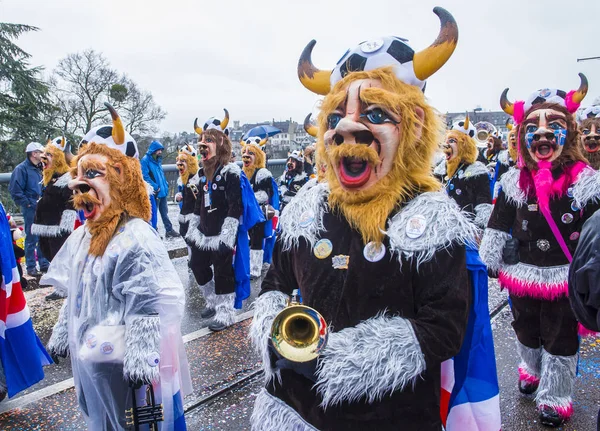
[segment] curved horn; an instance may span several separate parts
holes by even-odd
[[[505,124],[507,128],[509,131],[513,129],[513,125],[510,121],[510,117],[509,119],[508,117]]]
[[[194,128],[195,132],[199,135],[202,135],[203,131],[203,129],[202,128],[198,126],[197,122],[198,118],[195,118],[194,123]]]
[[[581,103],[585,97],[588,91],[588,81],[586,77],[583,73],[579,73],[580,81],[580,85],[578,90],[573,93],[572,100],[576,103]]]
[[[505,88],[501,95],[500,101],[500,105],[504,112],[512,116],[514,115],[514,107],[513,103],[508,100],[507,95],[509,88]]]
[[[298,64],[297,71],[300,82],[309,90],[320,95],[327,95],[330,90],[330,79],[331,71],[325,71],[317,69],[313,64],[311,56],[312,50],[316,43],[316,40],[312,39],[307,45],[302,52]]]
[[[266,137],[260,141],[258,145],[259,145],[260,148],[263,148],[266,144],[268,140],[268,136]]]
[[[229,122],[229,113],[227,109],[224,109],[225,115],[224,119],[222,120],[220,125],[221,129],[221,130],[225,130]]]
[[[464,126],[463,126],[465,130],[468,130],[469,129],[469,125],[470,121],[469,118],[468,113],[466,113],[465,122],[464,121]]]
[[[48,145],[52,144],[52,140],[50,136],[47,138],[46,146],[47,145]]]
[[[414,54],[413,61],[413,68],[415,75],[419,80],[423,81],[432,75],[444,65],[450,57],[456,47],[458,39],[458,29],[456,21],[450,13],[441,7],[434,7],[433,12],[440,18],[441,27],[437,39],[427,48]]]
[[[106,102],[104,104],[108,110],[110,112],[113,124],[112,134],[113,140],[115,144],[120,145],[125,142],[125,130],[122,122],[118,114],[114,108]]]
[[[309,113],[306,117],[304,121],[304,129],[310,136],[315,137],[317,136],[318,128],[312,124],[310,120],[311,120],[311,113]]]

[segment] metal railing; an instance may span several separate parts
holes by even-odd
[[[20,209],[12,200],[8,191],[8,186],[11,177],[11,173],[0,173],[0,200],[8,212],[16,214],[20,213]],[[174,200],[174,196],[177,191],[177,185],[178,171],[175,164],[163,165],[163,170],[169,186],[169,198]],[[274,178],[278,179],[283,174],[286,163],[286,159],[275,159],[267,161],[267,167],[272,173]],[[241,166],[241,162],[236,163]]]

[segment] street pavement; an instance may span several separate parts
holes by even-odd
[[[184,401],[188,430],[209,430],[238,431],[249,429],[249,420],[256,394],[263,386],[259,359],[249,344],[248,332],[251,316],[250,305],[260,289],[259,282],[252,282],[252,294],[238,316],[239,323],[219,333],[211,333],[206,328],[209,322],[198,316],[204,304],[196,284],[187,267],[187,256],[171,259],[186,290],[186,313],[182,327],[195,392]],[[63,360],[60,364],[47,367],[45,380],[10,400],[0,403],[0,430],[32,430],[65,431],[86,429],[75,399],[69,360]],[[517,389],[517,358],[509,308],[506,304],[506,293],[500,291],[496,280],[490,279],[489,307],[493,317],[493,326],[501,399],[502,427],[503,431],[524,431],[545,429],[539,423],[532,398],[520,396]],[[574,418],[559,430],[567,431],[594,431],[600,398],[600,337],[583,341],[574,398]],[[53,288],[40,288],[26,293],[36,330],[44,343],[48,340],[62,301],[45,302],[44,298]],[[183,256],[188,252],[182,239],[169,239],[164,241],[173,256]],[[171,220],[176,227],[176,216],[172,215]],[[165,235],[161,224],[158,231]],[[176,209],[171,207],[170,212],[176,214]]]

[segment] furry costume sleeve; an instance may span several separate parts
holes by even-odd
[[[483,229],[487,226],[489,218],[492,212],[492,200],[489,177],[486,172],[484,175],[480,175],[472,179],[475,183],[475,204],[474,202],[475,218],[474,222],[479,228]]]
[[[59,314],[58,319],[55,325],[47,346],[48,351],[52,356],[57,355],[55,356],[67,357],[69,350],[68,330],[69,302],[68,297],[64,302]]]
[[[126,321],[125,336],[126,346],[124,360],[124,378],[133,382],[141,382],[148,384],[159,380],[160,345],[160,319],[158,315],[147,315],[145,316],[136,316]]]
[[[459,353],[467,322],[470,296],[468,276],[465,264],[465,249],[456,245],[451,254],[446,250],[439,251],[431,261],[423,264],[415,275],[416,315],[411,319],[400,316],[390,316],[383,313],[356,325],[331,334],[318,365],[316,386],[323,399],[322,404],[324,408],[344,402],[352,402],[364,398],[370,403],[394,392],[403,390],[411,384],[429,367],[439,367],[441,362]]]
[[[511,238],[510,232],[516,216],[516,206],[508,200],[503,188],[499,195],[489,220],[487,229],[485,231],[479,249],[481,258],[487,266],[489,270],[498,271],[503,265],[502,256],[502,252],[507,240]]]

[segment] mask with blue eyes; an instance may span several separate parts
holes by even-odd
[[[563,128],[557,128],[552,131],[556,142],[559,146],[564,146],[565,142],[566,142],[567,130]],[[535,137],[536,133],[532,132],[528,132],[525,134],[525,138],[527,145],[528,150],[531,148],[531,144],[535,141]]]

